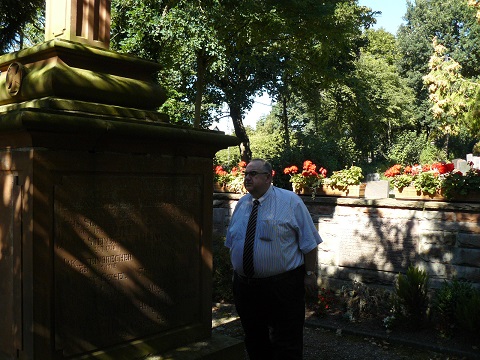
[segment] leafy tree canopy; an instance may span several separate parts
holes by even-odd
[[[44,0],[2,0],[0,3],[0,54],[15,50],[22,48],[25,38],[32,34],[25,28],[27,24],[36,24],[37,27],[42,27],[41,23],[37,25],[35,20],[44,10]],[[38,42],[37,38],[31,40],[32,43]]]
[[[480,36],[480,27],[475,18],[475,9],[469,6],[465,0],[447,0],[443,1],[427,0],[416,0],[415,2],[407,1],[407,11],[405,16],[406,24],[400,26],[398,37],[399,49],[402,56],[400,62],[402,73],[408,78],[411,85],[416,91],[418,102],[427,98],[427,92],[422,79],[429,71],[428,62],[432,53],[431,43],[435,36],[438,42],[449,49],[449,56],[455,59],[462,67],[461,74],[466,77],[475,77],[480,75],[480,48],[477,43]]]

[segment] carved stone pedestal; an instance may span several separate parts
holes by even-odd
[[[218,132],[194,130],[170,125],[157,113],[149,110],[156,100],[149,98],[144,108],[133,106],[138,99],[131,99],[125,107],[121,105],[122,84],[133,81],[100,76],[90,95],[85,84],[94,72],[76,72],[82,64],[68,46],[53,42],[40,48],[38,53],[30,50],[14,58],[26,68],[19,94],[11,96],[0,91],[0,187],[2,194],[0,211],[0,359],[75,359],[86,358],[137,359],[152,354],[160,354],[195,341],[210,341],[211,337],[212,231],[212,158],[217,150],[237,143],[237,139]],[[119,68],[127,66],[129,59],[109,59]],[[0,59],[0,68],[5,69],[12,60],[10,55]],[[74,88],[77,80],[80,100],[73,99]],[[95,92],[105,101],[96,103],[90,98]],[[89,64],[90,68],[103,69],[105,64]],[[54,54],[53,59],[47,60],[46,52]],[[114,99],[108,102],[111,87]],[[0,83],[3,89],[6,81],[2,76]],[[48,70],[41,67],[54,63]],[[142,84],[139,91],[148,92]]]

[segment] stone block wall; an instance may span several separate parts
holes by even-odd
[[[480,287],[480,204],[466,203],[453,203],[430,201],[410,201],[390,199],[371,200],[327,197],[318,197],[302,196],[324,241],[319,247],[318,259],[319,277],[322,284],[335,286],[356,281],[371,285],[392,286],[398,273],[405,273],[409,265],[414,265],[426,270],[430,277],[430,287],[438,288],[444,280],[456,278],[471,281],[476,287]],[[214,194],[214,232],[224,235],[237,200],[242,195],[228,194]]]

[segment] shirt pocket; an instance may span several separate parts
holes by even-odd
[[[261,225],[258,230],[259,232],[259,239],[263,241],[272,241],[282,239],[289,235],[290,228],[287,223],[277,220],[263,220],[257,225]]]

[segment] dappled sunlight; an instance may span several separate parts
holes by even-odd
[[[8,206],[10,205],[12,193],[11,184],[9,184],[6,182],[5,181],[3,188],[3,205],[7,207]]]
[[[63,179],[62,185],[55,187],[55,231],[54,238],[56,295],[58,305],[56,311],[57,328],[66,353],[73,354],[113,344],[115,334],[126,341],[191,324],[199,323],[201,318],[199,305],[203,260],[210,254],[202,254],[202,241],[199,220],[202,206],[197,178],[179,178],[176,184],[184,184],[189,191],[167,191],[163,183],[167,179],[160,177],[147,178],[135,177],[95,177],[71,176]],[[87,332],[77,328],[77,324],[90,317],[97,326]],[[78,298],[77,303],[68,302],[72,298]],[[88,342],[96,346],[85,347]]]
[[[326,197],[318,197],[302,196],[324,241],[318,248],[319,281],[322,285],[341,286],[357,282],[378,286],[393,287],[396,276],[400,273],[405,273],[408,267],[413,265],[425,270],[430,275],[433,288],[440,287],[444,280],[460,277],[477,283],[478,267],[478,233],[480,228],[479,205],[472,203],[453,203],[430,201],[408,201],[388,198],[375,200]],[[228,217],[235,205],[235,199],[228,199],[224,204],[223,199],[214,195],[214,204],[218,204],[214,211],[218,212],[214,219]],[[224,226],[219,223],[213,226],[223,231]]]

